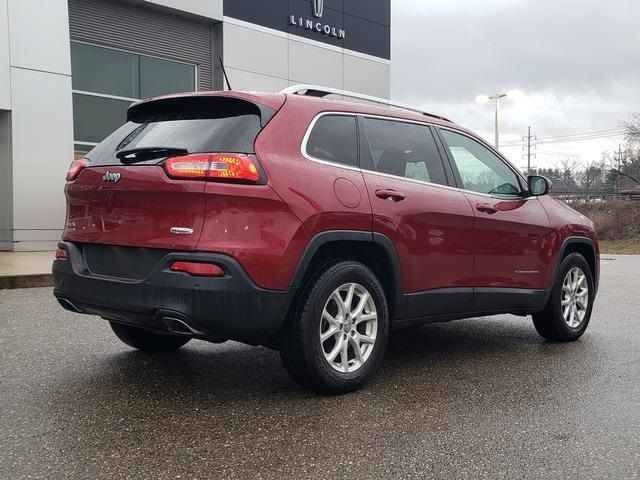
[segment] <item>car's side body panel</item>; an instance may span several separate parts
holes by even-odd
[[[203,229],[196,251],[221,253],[232,257],[240,262],[250,277],[259,287],[274,290],[284,290],[288,287],[292,273],[302,252],[309,240],[309,235],[300,221],[269,185],[259,185],[251,186],[208,182],[205,188],[204,195],[206,204]]]
[[[552,253],[549,259],[549,270],[546,277],[546,287],[550,288],[555,278],[555,269],[559,263],[568,245],[573,244],[587,245],[593,252],[594,258],[594,281],[597,287],[599,282],[600,266],[600,255],[596,233],[591,221],[581,214],[572,209],[563,202],[549,195],[538,197],[545,210],[553,228],[552,243]]]
[[[469,287],[473,285],[473,238],[472,233],[474,216],[470,206],[462,192],[437,185],[409,181],[405,179],[383,175],[373,172],[365,172],[364,176],[373,206],[373,230],[386,236],[394,243],[401,261],[404,288],[405,293],[413,293],[437,288],[456,287]],[[375,191],[391,189],[403,194],[407,198],[397,202],[377,197]]]
[[[474,208],[475,218],[473,235],[474,251],[474,286],[481,287],[527,288],[540,289],[546,288],[546,280],[551,266],[549,260],[552,254],[552,242],[553,230],[545,211],[537,198],[500,199],[465,191],[465,194]],[[478,210],[477,205],[488,205],[496,209],[489,212]]]
[[[301,148],[304,136],[310,124],[318,113],[318,107],[294,96],[288,96],[287,101],[280,113],[270,123],[256,141],[256,152],[266,171],[269,183],[303,224],[310,236],[329,230],[358,230],[371,231],[371,208],[364,184],[362,173],[356,168],[310,160],[303,155]]]

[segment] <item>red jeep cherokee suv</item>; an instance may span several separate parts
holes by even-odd
[[[544,338],[556,341],[575,341],[587,328],[598,285],[600,255],[592,222],[547,194],[550,185],[544,177],[525,177],[484,140],[446,119],[370,97],[304,85],[273,94],[228,91],[168,96],[136,103],[128,109],[128,122],[71,167],[66,180],[67,223],[54,263],[55,295],[65,309],[108,319],[115,334],[127,345],[153,353],[175,350],[194,338],[217,342],[229,340],[278,348],[287,371],[302,385],[325,393],[354,391],[372,376],[382,361],[391,327],[506,313],[532,317],[536,329]],[[342,101],[326,98],[338,94]]]

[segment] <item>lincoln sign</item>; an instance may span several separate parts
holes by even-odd
[[[295,15],[290,15],[289,21],[290,25],[298,26],[307,30],[312,30],[328,35],[342,39],[344,39],[346,35],[345,29],[340,29],[336,27],[309,19],[306,19],[302,17],[297,17],[297,19]]]
[[[344,39],[346,35],[346,31],[331,25],[325,24],[315,20],[302,17],[297,17],[294,15],[290,15],[289,20],[289,24],[308,30],[314,31],[341,39]],[[323,0],[314,0],[312,7],[314,17],[319,18],[323,17]]]

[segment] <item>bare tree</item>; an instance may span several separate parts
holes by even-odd
[[[562,160],[561,159],[559,168],[560,172],[560,179],[562,186],[566,191],[570,191],[575,189],[577,185],[576,178],[576,173],[580,165],[577,159],[568,157]]]
[[[640,113],[635,113],[631,115],[631,120],[623,122],[622,121],[622,125],[625,130],[625,135],[628,142],[631,143],[640,144]]]
[[[587,191],[602,188],[604,172],[605,170],[604,166],[601,162],[593,161],[585,166],[585,168],[577,173],[578,179],[583,189]]]

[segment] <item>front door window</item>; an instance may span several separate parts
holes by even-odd
[[[503,196],[518,196],[522,195],[522,189],[515,173],[506,163],[488,149],[478,142],[466,136],[447,130],[441,130],[441,134],[444,139],[462,180],[462,188],[479,193]]]

